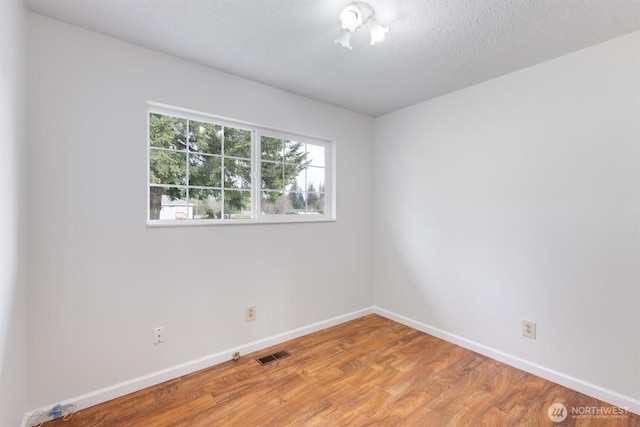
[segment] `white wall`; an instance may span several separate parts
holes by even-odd
[[[28,159],[29,174],[30,276],[29,307],[29,409],[44,406],[270,336],[372,306],[372,157],[373,119],[270,88],[29,13],[29,110],[31,129]],[[146,228],[146,104],[149,100],[337,140],[338,221],[333,223]],[[152,346],[152,327],[165,326],[166,343]],[[257,321],[244,322],[244,306],[257,305]],[[112,203],[124,207],[113,214]]]
[[[26,322],[25,238],[25,223],[22,218],[25,210],[23,148],[26,141],[26,124],[24,111],[25,57],[24,53],[25,39],[25,12],[21,1],[1,1],[0,6],[0,180],[2,184],[0,219],[0,425],[14,426],[19,424],[25,411],[26,395]]]
[[[619,393],[628,401],[640,402],[640,227],[640,33],[635,33],[377,118],[375,125],[374,303],[383,309],[461,339],[550,370],[558,371],[559,377],[579,379],[607,392]],[[522,319],[538,322],[538,338],[534,341],[521,336]]]

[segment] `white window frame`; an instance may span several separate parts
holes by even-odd
[[[335,141],[293,132],[285,131],[265,126],[237,120],[155,102],[147,102],[147,131],[146,188],[146,221],[148,226],[192,226],[215,225],[250,224],[295,223],[318,222],[328,222],[336,220],[335,175]],[[251,131],[251,219],[232,219],[228,218],[212,219],[163,219],[151,220],[150,215],[150,155],[151,151],[150,130],[150,116],[153,113],[165,115],[191,120],[216,124]],[[323,146],[325,150],[325,180],[324,184],[325,192],[325,206],[324,213],[298,215],[286,214],[263,214],[261,208],[262,199],[261,178],[261,142],[262,136]]]

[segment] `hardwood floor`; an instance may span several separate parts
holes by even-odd
[[[613,406],[376,315],[365,317],[290,341],[253,354],[244,355],[239,361],[230,361],[81,411],[67,421],[57,420],[46,423],[46,427],[101,426],[431,426],[607,426],[640,426],[640,416],[622,412],[615,418],[602,418]],[[548,416],[548,408],[555,402],[565,404],[569,418],[555,425]],[[282,349],[288,350],[292,355],[262,366],[255,359]],[[586,408],[597,408],[601,414],[588,416]],[[571,409],[583,411],[582,418],[573,418]]]

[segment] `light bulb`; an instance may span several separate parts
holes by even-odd
[[[352,32],[356,31],[362,24],[362,15],[360,9],[354,5],[350,5],[341,12],[340,19],[342,28],[347,31]]]
[[[354,28],[358,20],[358,15],[355,11],[351,10],[347,10],[342,16],[341,23],[342,21],[342,27],[345,29],[349,29]]]
[[[385,34],[389,32],[389,27],[384,27],[378,23],[376,19],[372,19],[369,23],[369,31],[371,38],[370,44],[373,45],[384,40]]]
[[[353,49],[352,48],[350,44],[350,39],[351,33],[343,30],[338,38],[334,40],[334,43],[338,43],[342,45],[344,47],[349,49]]]

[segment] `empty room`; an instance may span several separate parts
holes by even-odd
[[[367,0],[1,0],[0,13],[0,180],[4,185],[0,215],[0,427],[8,426],[640,426],[640,0]]]

